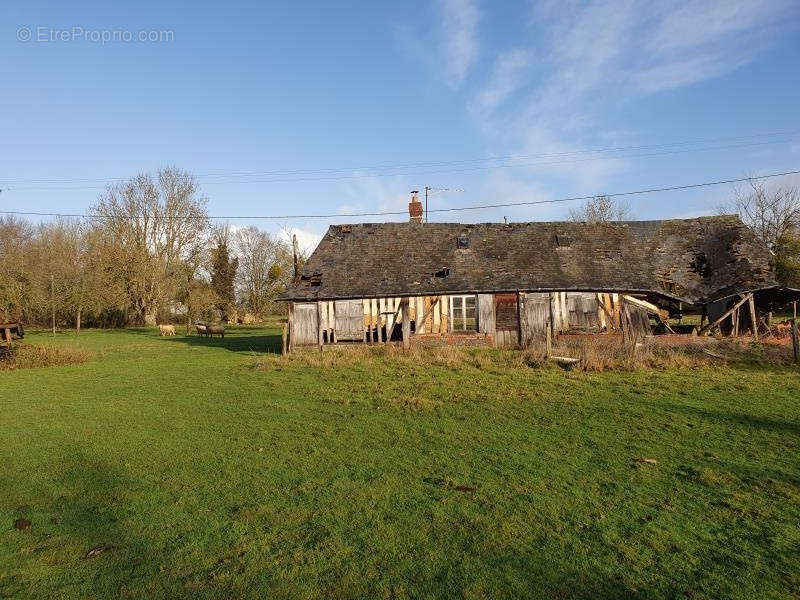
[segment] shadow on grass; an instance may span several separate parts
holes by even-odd
[[[280,355],[282,348],[282,336],[278,331],[268,333],[265,328],[247,327],[234,327],[226,330],[225,337],[216,336],[212,338],[201,336],[193,332],[188,336],[184,335],[185,329],[178,329],[175,336],[161,337],[155,329],[126,329],[131,333],[147,336],[159,341],[185,344],[194,347],[206,347],[219,348],[234,352],[276,353]]]
[[[747,427],[777,432],[786,432],[800,434],[800,422],[791,420],[777,419],[744,413],[729,412],[684,405],[672,404],[654,404],[654,407],[683,413],[706,420],[730,423]]]
[[[24,563],[19,571],[5,578],[0,587],[0,597],[30,597],[40,594],[44,597],[49,593],[54,597],[67,590],[85,597],[117,597],[127,581],[136,576],[134,572],[141,567],[142,558],[151,551],[145,541],[125,526],[126,498],[132,483],[120,468],[96,457],[86,455],[73,447],[65,456],[69,457],[61,467],[57,478],[43,494],[40,505],[16,507],[15,512],[22,518],[31,518],[30,534],[33,538],[33,551],[28,555],[34,560],[43,561],[61,570],[60,576],[40,579],[40,570]]]

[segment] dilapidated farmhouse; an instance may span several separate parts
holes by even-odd
[[[353,342],[419,341],[523,347],[538,337],[572,332],[621,333],[629,340],[661,332],[676,333],[668,319],[688,314],[702,315],[700,325],[689,329],[694,333],[715,330],[734,335],[747,332],[756,336],[768,309],[798,296],[797,291],[780,288],[774,278],[770,252],[735,215],[675,220],[602,223],[554,222],[460,224],[456,223],[422,223],[419,202],[412,197],[410,223],[332,225],[290,288],[280,298],[289,303],[289,347]]]

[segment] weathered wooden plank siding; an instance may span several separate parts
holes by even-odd
[[[540,338],[544,339],[548,328],[552,335],[570,332],[625,331],[627,337],[637,338],[650,334],[647,302],[633,298],[627,301],[623,295],[598,292],[576,292],[526,293],[476,294],[477,334],[484,335],[489,342],[499,346],[527,345]],[[292,303],[290,310],[290,346],[353,341],[383,342],[391,340],[396,329],[395,339],[401,339],[402,301],[399,297]],[[446,335],[451,333],[453,315],[450,314],[450,296],[408,296],[408,318],[416,334]],[[743,309],[736,324],[742,330],[752,328],[750,314]],[[713,315],[718,307],[712,306],[708,312]],[[736,326],[729,318],[729,328]],[[460,321],[463,313],[455,315]]]
[[[359,300],[346,300],[342,301],[335,301],[334,305],[335,317],[335,338],[337,341],[342,340],[363,340],[364,336],[363,309],[363,303]]]
[[[523,345],[528,345],[538,338],[544,339],[550,324],[550,295],[546,293],[528,293],[521,296],[521,301],[520,312],[521,322],[520,326]]]
[[[498,346],[517,346],[520,342],[520,329],[518,299],[516,293],[503,293],[494,295],[496,340]]]
[[[318,326],[317,303],[295,303],[293,312],[291,333],[293,345],[314,345],[318,343]]]
[[[478,331],[492,337],[492,340],[496,340],[496,326],[495,313],[494,294],[479,294],[477,299],[478,315]]]

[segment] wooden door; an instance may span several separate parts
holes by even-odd
[[[596,293],[567,293],[568,326],[570,330],[589,332],[597,332],[601,330],[601,325],[599,319],[598,312],[600,309]]]
[[[364,317],[363,302],[360,300],[349,300],[335,301],[335,332],[337,340],[351,340],[364,341]]]
[[[296,303],[294,306],[294,311],[291,330],[292,341],[293,345],[316,345],[318,342],[318,324],[317,303]]]
[[[496,344],[499,346],[516,346],[520,344],[519,333],[519,320],[518,299],[516,293],[504,293],[502,294],[495,294],[494,298],[495,302],[495,318]]]
[[[523,345],[528,345],[532,343],[534,339],[538,338],[545,339],[547,329],[550,327],[550,295],[546,293],[528,293],[524,295],[524,302],[521,306],[522,325],[521,329],[523,333]]]

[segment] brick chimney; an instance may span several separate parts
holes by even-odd
[[[422,223],[424,211],[422,203],[418,200],[418,191],[411,191],[411,201],[409,204],[409,217],[410,215],[409,223]]]

